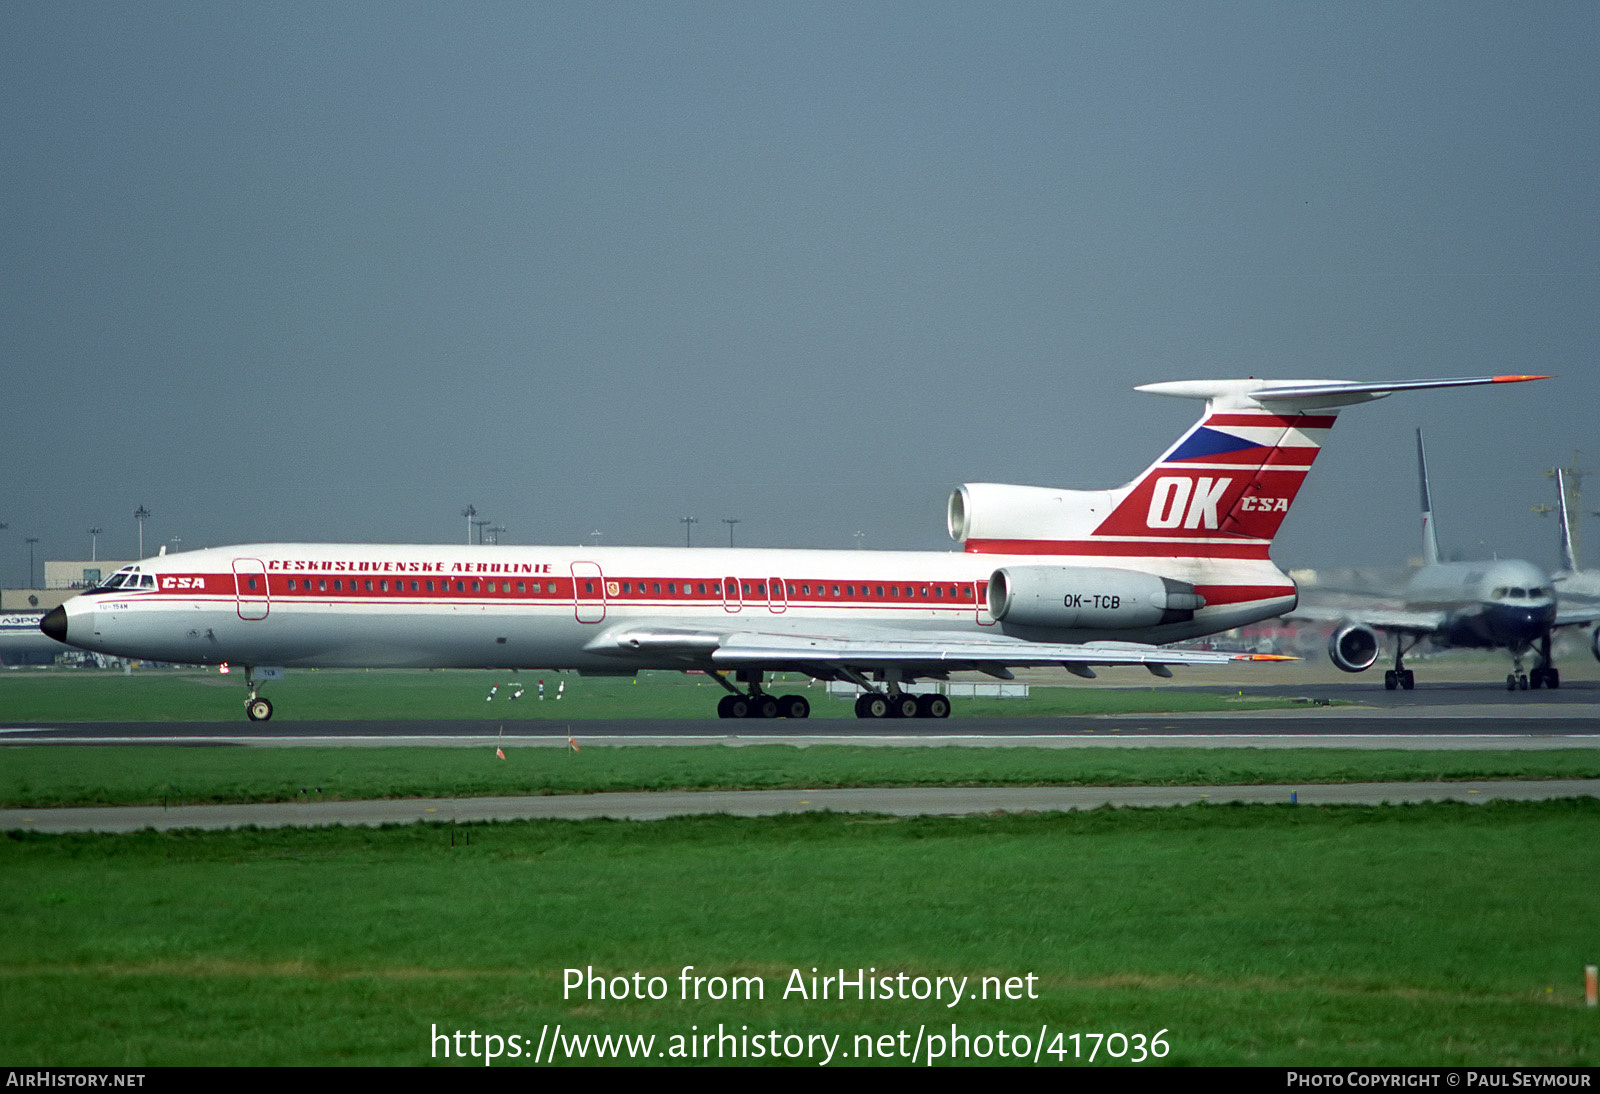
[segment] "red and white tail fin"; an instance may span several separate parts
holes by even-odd
[[[992,484],[968,484],[956,492],[950,507],[950,532],[972,552],[1208,558],[1264,558],[1340,409],[1402,390],[1512,382],[1544,378],[1532,376],[1386,382],[1226,380],[1150,384],[1137,390],[1207,401],[1205,413],[1172,447],[1132,482],[1111,491],[1075,491]]]

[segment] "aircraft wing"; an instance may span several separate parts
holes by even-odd
[[[1296,660],[1278,655],[1174,649],[1136,643],[1096,642],[1081,644],[1040,643],[998,636],[991,638],[955,633],[920,636],[816,635],[748,630],[726,632],[631,628],[605,635],[585,648],[626,658],[633,653],[662,654],[680,650],[686,661],[724,668],[753,667],[833,670],[820,675],[882,670],[893,666],[915,675],[941,675],[951,671],[974,670],[1004,676],[1011,667],[1064,666],[1082,676],[1091,666],[1144,665],[1159,676],[1170,665],[1213,665],[1252,660]]]
[[[1346,609],[1302,606],[1282,617],[1288,621],[1306,620],[1322,622],[1364,624],[1378,630],[1421,636],[1432,635],[1443,626],[1447,614],[1443,612],[1415,611],[1382,608],[1364,609]]]
[[[1571,626],[1585,626],[1600,621],[1600,606],[1593,606],[1581,607],[1559,607],[1553,626],[1557,628]]]

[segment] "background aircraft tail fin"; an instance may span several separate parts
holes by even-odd
[[[1436,531],[1434,526],[1422,433],[1420,428],[1416,431],[1422,526],[1422,547],[1424,563],[1429,565],[1437,564],[1440,560]]]
[[[1562,569],[1569,572],[1577,572],[1580,568],[1574,543],[1572,516],[1567,500],[1567,492],[1564,475],[1564,469],[1557,469],[1558,504],[1560,525],[1560,556]]]

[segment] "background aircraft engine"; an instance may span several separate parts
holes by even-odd
[[[1190,621],[1205,602],[1192,584],[1137,571],[1083,567],[1023,566],[996,570],[988,583],[988,608],[995,619],[1019,625],[1056,628],[1090,628],[1111,630]]]
[[[1334,664],[1343,671],[1352,673],[1364,671],[1376,662],[1380,649],[1380,640],[1374,629],[1362,624],[1347,624],[1335,630],[1329,640],[1329,655]]]

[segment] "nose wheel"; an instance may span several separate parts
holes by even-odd
[[[274,705],[268,699],[258,696],[253,666],[246,666],[245,673],[248,696],[245,703],[246,717],[253,722],[264,722],[271,719]],[[269,677],[274,671],[281,675],[281,670],[267,670]]]

